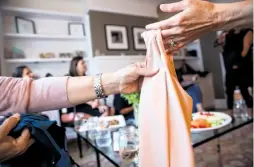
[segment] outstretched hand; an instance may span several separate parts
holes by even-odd
[[[127,94],[135,92],[140,91],[143,81],[144,77],[150,77],[155,75],[158,73],[159,69],[153,69],[147,66],[147,64],[149,64],[151,60],[149,56],[146,61],[141,63],[136,63],[119,70],[116,73],[117,78],[118,78],[120,83],[119,87],[120,93],[125,94]]]
[[[215,13],[215,5],[211,2],[200,0],[185,0],[177,2],[168,4],[164,4],[160,5],[160,9],[164,12],[174,13],[175,12],[181,12],[171,17],[162,21],[151,24],[146,26],[146,29],[161,29],[162,36],[164,40],[165,47],[168,52],[171,52],[179,49],[185,45],[185,44],[195,40],[202,35],[215,29],[217,22],[217,17]],[[173,41],[174,46],[171,46]]]

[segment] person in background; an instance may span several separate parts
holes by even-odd
[[[127,125],[136,125],[134,115],[134,110],[132,106],[132,105],[129,104],[127,100],[122,97],[121,98],[121,94],[116,94],[114,97],[114,102],[113,102],[116,113],[116,115],[123,115],[126,121]]]
[[[16,67],[15,71],[12,75],[12,77],[19,78],[34,78],[34,75],[30,68],[27,66],[24,65]]]
[[[239,87],[242,95],[249,109],[250,116],[252,117],[253,99],[248,90],[253,88],[253,52],[252,48],[253,42],[253,29],[243,29],[239,31],[235,30],[236,29],[231,29],[230,31],[222,33],[215,42],[220,46],[222,46],[223,50],[222,55],[223,55],[224,65],[226,73],[225,78],[226,83],[225,83],[227,98],[227,106],[230,113],[232,113],[234,98],[233,99],[235,87]],[[224,37],[224,40],[221,39]]]
[[[105,105],[101,105],[99,100],[97,98],[96,100],[90,101],[86,103],[81,104],[76,106],[75,107],[77,114],[78,115],[82,117],[87,118],[94,116],[99,116],[97,117],[103,116],[107,116],[114,115],[114,109],[109,107]],[[73,58],[70,64],[70,67],[68,76],[74,77],[81,76],[86,76],[87,68],[86,64],[82,56],[77,56]],[[67,109],[67,113],[63,114],[62,114],[61,118],[62,122],[66,123],[73,122],[74,118],[74,109],[73,107]]]
[[[185,83],[182,75],[182,71],[176,70],[176,72],[178,79],[179,83],[181,84],[183,88],[191,97],[193,101],[193,106],[192,113],[199,112],[201,112],[205,111],[202,104],[202,93],[200,88],[198,84],[194,83],[194,81],[191,81],[186,84],[186,81]]]

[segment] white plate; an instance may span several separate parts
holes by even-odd
[[[204,131],[215,130],[223,127],[231,123],[232,119],[231,116],[230,116],[227,114],[220,112],[208,112],[215,115],[216,116],[220,116],[218,117],[224,118],[225,121],[219,126],[208,128],[191,128],[191,132],[196,133],[202,132]],[[195,119],[195,117],[200,113],[196,113],[192,114],[193,119]]]
[[[119,122],[119,124],[117,125],[112,125],[107,128],[110,129],[117,129],[123,127],[127,126],[126,125],[126,123],[124,117],[121,115],[117,115],[115,116],[100,117],[99,120],[100,121],[105,121],[118,120]]]

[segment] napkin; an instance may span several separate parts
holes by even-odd
[[[142,87],[139,108],[139,128],[140,134],[139,163],[140,167],[194,167],[194,160],[190,134],[190,128],[192,108],[192,99],[182,88],[177,78],[174,66],[172,55],[168,55],[165,50],[162,39],[160,30],[145,31],[142,35],[145,41],[147,49],[147,54],[151,60],[146,66],[160,69],[158,73],[154,76],[145,78]]]

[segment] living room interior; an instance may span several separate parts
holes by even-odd
[[[60,77],[68,74],[71,60],[75,56],[83,56],[87,69],[86,75],[95,75],[99,73],[109,73],[136,62],[140,62],[145,60],[146,52],[145,44],[139,43],[137,34],[145,31],[145,26],[150,23],[172,16],[159,10],[159,5],[163,3],[170,3],[177,0],[61,0],[5,0],[0,2],[1,6],[0,29],[0,72],[1,76],[7,76],[11,77],[16,67],[23,65],[28,66],[38,78],[44,78],[48,75],[56,77]],[[206,75],[200,76],[195,74],[183,76],[186,83],[190,82],[194,82],[198,84],[202,93],[202,102],[203,106],[206,111],[226,111],[227,107],[225,89],[225,72],[220,48],[214,48],[214,42],[218,36],[219,32],[212,32],[186,45],[178,51],[173,53],[173,57],[176,69],[181,67],[185,63],[191,67],[192,69]],[[253,151],[253,135],[249,133],[253,131],[252,123],[241,129],[221,137],[221,159],[219,158],[217,150],[217,141],[212,141],[207,144],[194,149],[195,155],[196,165],[201,167],[210,166],[216,167],[225,164],[222,166],[253,166],[253,161],[252,157]],[[96,166],[96,157],[91,146],[82,140],[82,159],[79,150],[80,143],[76,144],[77,136],[76,132],[71,128],[67,127],[66,132],[70,153],[77,162],[83,167],[89,167]],[[61,114],[66,113],[66,108],[58,110],[46,111],[42,113],[46,115],[52,120],[56,120],[59,126],[61,123]],[[125,41],[123,45],[119,46],[110,40],[108,34],[113,32],[121,32],[120,38],[116,33],[115,40]],[[114,166],[108,160],[101,156],[101,166],[106,167]],[[106,102],[108,106],[113,107],[114,96],[112,95],[107,97]],[[245,141],[240,140],[246,137]]]

